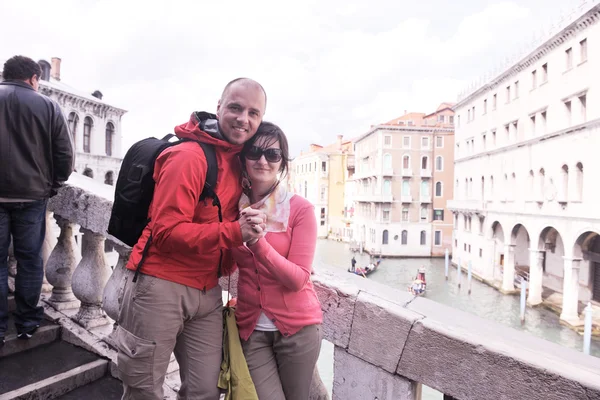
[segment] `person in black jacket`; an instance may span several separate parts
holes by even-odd
[[[8,250],[12,235],[14,253],[17,263],[17,276],[15,282],[15,294],[16,310],[14,314],[18,338],[27,339],[36,331],[43,316],[43,308],[38,306],[43,279],[43,264],[41,250],[45,235],[45,219],[47,202],[65,182],[73,171],[74,159],[73,142],[59,104],[37,92],[42,69],[34,60],[23,56],[16,56],[5,62],[2,74],[4,82],[0,82],[0,347],[3,343],[8,321]]]

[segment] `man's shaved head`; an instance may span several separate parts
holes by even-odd
[[[228,92],[233,86],[237,85],[252,86],[260,88],[264,95],[265,101],[265,107],[267,98],[266,92],[262,85],[254,80],[249,78],[245,78],[241,77],[233,80],[228,83],[225,87],[222,93],[221,98],[222,102]]]

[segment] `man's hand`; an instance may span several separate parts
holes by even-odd
[[[241,216],[238,222],[239,222],[242,235],[242,240],[245,242],[254,241],[259,239],[264,236],[266,227],[266,214],[263,212],[249,207],[241,211]]]

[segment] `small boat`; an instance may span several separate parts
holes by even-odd
[[[379,267],[381,263],[381,259],[379,259],[375,264],[371,262],[368,266],[363,267],[365,268],[360,268],[351,269],[353,268],[348,269],[348,272],[365,277],[365,278],[369,275],[376,271]]]
[[[411,293],[416,296],[420,296],[425,294],[427,288],[427,284],[425,276],[426,271],[424,267],[420,267],[418,271],[416,278],[408,288]]]

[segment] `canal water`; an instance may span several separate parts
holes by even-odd
[[[444,280],[444,258],[424,258],[388,259],[384,258],[378,271],[370,275],[368,279],[405,291],[416,275],[418,267],[426,267],[427,289],[427,298],[434,301],[474,314],[485,319],[495,321],[502,324],[578,351],[583,351],[583,337],[570,329],[560,325],[558,315],[542,307],[527,308],[525,325],[521,325],[519,312],[520,306],[519,296],[504,295],[485,284],[473,279],[471,296],[467,291],[467,276],[463,270],[462,289],[458,289],[456,268],[449,268],[449,281]],[[316,271],[323,269],[347,270],[350,266],[350,261],[353,255],[357,258],[357,267],[369,264],[369,254],[351,253],[346,243],[326,240],[318,240],[314,264]],[[333,345],[325,341],[319,363],[319,367],[324,383],[331,389],[333,374]],[[443,399],[440,393],[428,388],[423,388],[423,400]],[[600,357],[600,342],[592,340],[591,349],[592,356]]]

